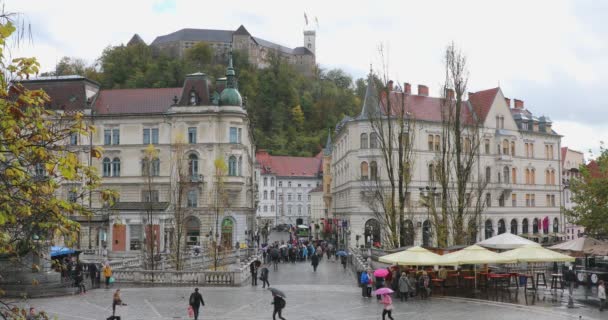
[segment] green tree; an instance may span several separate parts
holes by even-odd
[[[566,216],[575,224],[585,227],[585,233],[603,238],[608,235],[608,151],[602,143],[600,147],[600,155],[588,165],[580,165],[580,178],[570,180],[570,189],[572,193],[571,201],[577,204],[571,209],[565,210]]]
[[[305,119],[304,114],[300,105],[298,105],[291,109],[291,117],[298,129],[299,129],[303,128]]]
[[[186,50],[185,55],[185,59],[191,68],[197,71],[201,71],[212,62],[214,53],[213,50],[209,44],[202,42],[197,42],[193,47]]]

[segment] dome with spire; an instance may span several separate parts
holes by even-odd
[[[219,106],[242,106],[242,98],[239,92],[236,87],[235,71],[234,71],[232,59],[232,53],[230,53],[229,62],[226,72],[226,87],[222,91],[219,98]]]

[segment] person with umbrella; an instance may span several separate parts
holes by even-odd
[[[268,268],[264,267],[261,269],[261,273],[260,280],[262,280],[263,284],[263,288],[267,287],[266,286],[266,284],[269,288],[270,286],[268,279],[269,275],[269,271]]]
[[[252,285],[255,286],[257,286],[257,270],[261,264],[262,263],[258,260],[254,260],[250,265],[250,269],[252,281]]]
[[[388,275],[388,271],[385,269],[378,269],[374,271],[374,276],[376,279],[375,284],[376,282],[376,292],[378,292],[378,290],[383,288],[384,286],[385,279],[384,278]],[[381,296],[380,294],[376,294],[377,300],[381,300]]]
[[[281,291],[277,289],[273,288],[270,288],[271,291],[273,296],[273,302],[270,304],[274,305],[273,316],[273,320],[276,320],[276,316],[278,313],[278,315],[281,320],[285,320],[286,319],[282,317],[282,310],[285,308],[286,304],[285,298],[286,298],[285,294]]]
[[[311,263],[313,267],[313,270],[315,273],[318,266],[319,262],[319,257],[316,253],[312,255],[311,259]]]
[[[382,319],[385,320],[387,314],[390,320],[394,320],[392,316],[392,311],[393,307],[392,303],[392,299],[389,295],[394,291],[388,288],[383,288],[376,290],[376,292],[375,292],[378,296],[382,296],[382,300],[381,302],[383,305]]]

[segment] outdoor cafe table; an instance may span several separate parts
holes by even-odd
[[[495,290],[496,290],[499,284],[504,286],[504,285],[509,283],[511,276],[511,274],[506,273],[508,274],[490,274],[488,275],[488,279],[491,285],[492,283]]]

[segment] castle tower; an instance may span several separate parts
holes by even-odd
[[[304,33],[304,46],[314,54],[316,55],[316,31],[312,30],[305,30]]]

